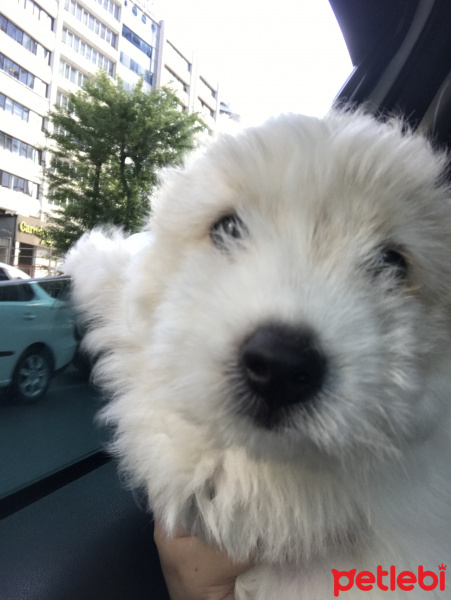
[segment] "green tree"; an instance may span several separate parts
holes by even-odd
[[[45,230],[44,241],[63,253],[86,231],[98,225],[120,225],[128,232],[137,232],[150,208],[149,197],[156,182],[156,173],[161,167],[179,163],[185,153],[195,146],[196,134],[206,127],[195,113],[190,115],[179,110],[176,94],[165,88],[144,93],[142,82],[129,91],[125,89],[120,79],[114,81],[103,72],[99,72],[75,94],[70,93],[67,108],[57,106],[49,115],[50,127],[46,137],[53,141],[47,148],[52,155],[49,167],[44,170],[50,197],[57,207],[48,217],[50,224]]]

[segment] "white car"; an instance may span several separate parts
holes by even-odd
[[[7,264],[0,262],[0,281],[20,279],[28,279],[31,277],[27,273],[17,268]]]
[[[75,314],[68,299],[68,292],[70,281],[68,277],[57,277],[34,280],[0,282],[0,388],[8,388],[13,399],[22,402],[33,402],[39,400],[45,393],[53,375],[71,362],[77,348],[77,341],[75,337]]]

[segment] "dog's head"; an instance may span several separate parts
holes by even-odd
[[[427,434],[440,417],[449,354],[451,283],[451,215],[448,191],[442,182],[446,157],[433,151],[427,141],[405,130],[398,120],[382,124],[365,114],[332,114],[324,120],[291,115],[274,119],[237,137],[224,137],[183,168],[167,172],[154,206],[150,226],[152,242],[133,256],[120,236],[106,239],[98,232],[82,240],[68,258],[67,269],[75,278],[76,297],[93,322],[92,346],[106,353],[99,369],[113,394],[127,396],[130,409],[110,410],[110,417],[119,422],[135,409],[143,429],[146,415],[167,414],[194,426],[216,448],[239,445],[256,454],[314,452],[343,457],[349,450],[380,455]]]

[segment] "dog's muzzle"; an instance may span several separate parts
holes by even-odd
[[[304,405],[313,401],[323,386],[327,367],[325,358],[319,349],[312,331],[305,329],[295,329],[280,325],[270,324],[259,327],[245,340],[240,349],[240,362],[245,380],[258,404],[252,411],[257,421],[263,420],[267,426],[271,426],[275,416],[283,409],[296,405]]]

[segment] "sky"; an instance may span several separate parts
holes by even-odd
[[[154,0],[154,14],[166,22],[168,37],[185,50],[192,50],[198,55],[202,70],[212,82],[219,81],[221,98],[229,102],[232,110],[240,114],[244,125],[254,125],[283,112],[293,112],[321,116],[326,112],[335,96],[351,72],[352,66],[342,36],[327,0],[196,0]]]

